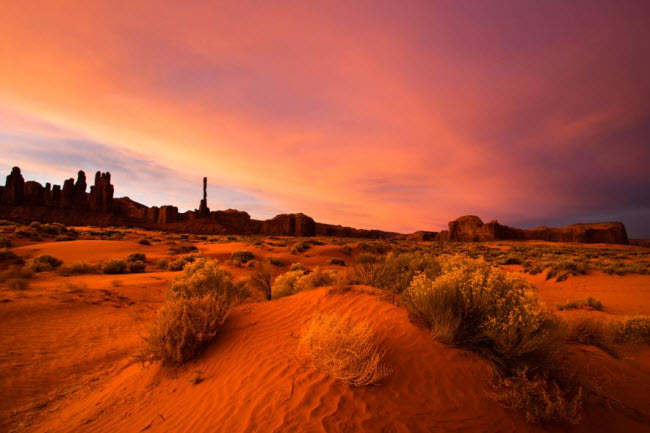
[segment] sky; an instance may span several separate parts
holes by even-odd
[[[255,218],[269,218],[279,213],[303,212],[322,222],[403,232],[444,229],[449,221],[467,213],[519,227],[556,226],[579,222],[623,221],[631,237],[650,237],[650,1],[463,1],[197,1],[107,1],[35,0],[27,2],[0,1],[0,175],[19,165],[27,179],[61,183],[82,168],[92,180],[94,171],[111,171],[116,196],[128,196],[147,205],[175,204],[182,210],[197,208],[201,197],[201,178],[208,176],[208,203],[212,210],[234,208],[247,211]]]

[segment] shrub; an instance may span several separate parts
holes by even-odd
[[[310,244],[306,242],[295,242],[290,248],[290,253],[295,255],[303,252],[311,248]]]
[[[343,245],[339,250],[342,254],[347,255],[351,255],[353,251],[351,247],[346,245]]]
[[[342,316],[338,314],[316,316],[312,319],[303,332],[300,343],[300,348],[307,353],[316,369],[338,380],[357,386],[363,386],[379,382],[382,378],[386,377],[390,372],[383,362],[384,351],[379,348],[374,330],[369,320],[362,320],[354,321],[348,316]]]
[[[526,369],[520,369],[513,377],[502,379],[496,396],[498,401],[508,408],[524,410],[526,418],[530,423],[547,422],[563,422],[573,424],[578,424],[581,418],[582,398],[582,390],[578,388],[572,392],[563,391],[555,382],[539,377],[530,379]]]
[[[127,268],[127,264],[125,260],[117,259],[109,259],[103,262],[102,267],[103,273],[108,274],[121,274],[125,273]]]
[[[230,302],[235,292],[235,287],[232,276],[228,271],[220,268],[218,260],[201,258],[194,261],[186,265],[183,270],[183,274],[171,283],[169,295],[173,298],[197,298],[208,294],[213,296],[222,298]]]
[[[59,269],[59,273],[64,276],[84,274],[90,274],[99,272],[99,267],[85,262],[75,262],[69,265],[63,266]]]
[[[273,271],[269,265],[263,265],[253,272],[250,277],[248,281],[249,285],[254,289],[258,290],[264,294],[266,300],[272,300]]]
[[[5,260],[13,260],[19,258],[16,254],[11,251],[7,249],[0,249],[0,261]]]
[[[585,307],[600,311],[604,309],[602,302],[590,297],[585,300],[581,300],[565,303],[567,304],[561,304],[557,306],[560,311],[571,309],[579,309]]]
[[[338,258],[332,258],[329,263],[332,265],[345,266],[346,266],[346,262],[342,259]]]
[[[170,245],[167,252],[172,255],[184,254],[193,252],[198,251],[198,248],[194,245],[177,245],[173,244],[175,245]]]
[[[231,254],[231,259],[234,263],[235,262],[245,263],[251,260],[255,259],[255,255],[252,252],[248,251],[236,251]]]
[[[141,273],[145,271],[147,265],[146,262],[142,261],[130,261],[132,262],[128,262],[128,266],[129,272],[134,273]]]
[[[299,270],[287,272],[276,277],[272,286],[272,298],[276,299],[294,294],[295,292],[295,285],[296,281],[304,275],[304,272]]]
[[[138,261],[145,262],[147,261],[146,256],[144,253],[132,253],[127,256],[126,261],[127,263],[136,262]]]
[[[12,243],[10,239],[6,237],[2,236],[0,236],[0,248],[10,248],[12,247]]]
[[[324,271],[317,267],[313,272],[302,275],[294,282],[293,289],[294,293],[301,291],[310,290],[320,287],[333,285],[337,279],[337,275],[335,271]]]
[[[152,244],[151,243],[147,238],[140,238],[138,241],[139,244],[142,245],[148,246]]]
[[[413,280],[405,294],[409,308],[423,318],[430,326],[434,335],[442,341],[469,348],[489,357],[504,372],[512,372],[514,368],[527,363],[538,365],[546,364],[554,358],[559,348],[559,323],[557,318],[544,309],[533,290],[533,286],[522,276],[512,273],[506,273],[486,262],[457,256],[441,258],[441,275],[432,281],[424,274],[418,274]]]
[[[229,302],[226,298],[207,293],[198,297],[180,297],[166,300],[156,317],[149,330],[149,336],[144,338],[143,346],[140,353],[137,357],[141,362],[149,362],[160,361],[164,364],[182,364],[195,357],[206,344],[213,339],[225,321],[229,307]]]
[[[42,255],[28,261],[26,265],[29,268],[34,272],[39,272],[50,271],[59,267],[63,262],[59,259],[50,255]]]
[[[650,316],[634,316],[621,319],[613,323],[613,340],[617,343],[650,343]]]
[[[303,265],[300,263],[294,263],[290,266],[289,270],[292,271],[296,271],[298,270],[303,271],[307,271],[307,268]]]
[[[187,263],[191,263],[195,261],[198,257],[193,255],[190,255],[173,260],[168,263],[168,269],[171,271],[182,271]]]
[[[277,257],[267,257],[267,262],[274,266],[281,267],[285,265],[284,261],[281,258]]]
[[[0,272],[0,282],[6,281],[10,279],[27,279],[32,277],[34,272],[32,269],[26,266],[24,267],[14,265],[9,267],[4,271]]]

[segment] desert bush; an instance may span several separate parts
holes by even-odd
[[[232,275],[227,271],[219,267],[219,262],[214,259],[209,259],[200,258],[184,266],[183,273],[170,284],[169,295],[173,298],[194,298],[201,297],[208,294],[217,297],[222,298],[229,302],[235,294],[236,290]]]
[[[281,267],[285,265],[284,261],[280,258],[271,256],[266,258],[267,262],[274,266]]]
[[[551,361],[557,354],[560,344],[560,328],[558,319],[544,308],[538,299],[532,285],[522,276],[512,273],[506,273],[484,261],[471,259],[460,256],[444,256],[440,258],[441,275],[433,280],[422,274],[418,274],[411,283],[405,295],[409,308],[423,318],[430,326],[435,337],[443,341],[472,349],[491,359],[502,371],[509,372],[523,364],[543,365]]]
[[[102,270],[104,274],[121,274],[126,273],[127,267],[127,261],[120,259],[108,259],[102,263]]]
[[[297,270],[303,271],[307,271],[307,268],[303,265],[300,263],[294,263],[290,266],[289,270],[292,271],[299,271]]]
[[[358,248],[362,251],[369,253],[377,254],[382,255],[387,253],[391,250],[391,246],[383,243],[377,242],[363,242],[358,244]]]
[[[306,242],[296,242],[291,246],[289,250],[291,254],[295,254],[294,255],[302,253],[311,248],[310,244]]]
[[[126,261],[128,263],[140,261],[142,262],[146,262],[147,260],[146,255],[143,253],[132,253],[127,256]]]
[[[139,244],[142,245],[148,246],[151,245],[151,241],[146,238],[140,238],[138,241]]]
[[[346,245],[343,245],[339,250],[342,254],[347,255],[351,255],[353,251],[351,247]]]
[[[532,379],[526,369],[517,370],[515,375],[502,379],[498,385],[497,400],[506,407],[523,410],[528,422],[534,423],[547,422],[559,422],[573,424],[578,424],[581,418],[582,398],[582,391],[580,387],[568,392],[564,390],[553,381],[539,376]]]
[[[161,269],[168,269],[169,265],[169,260],[165,258],[163,258],[156,261],[156,266],[160,268]]]
[[[178,245],[174,244],[169,246],[168,251],[167,249],[168,254],[173,255],[192,253],[193,252],[198,251],[198,248],[194,245]]]
[[[346,262],[342,259],[338,258],[332,258],[329,263],[332,265],[342,266],[346,266]]]
[[[49,255],[42,255],[31,259],[27,262],[26,266],[34,272],[41,272],[50,271],[55,269],[59,267],[63,262],[59,259],[53,256]]]
[[[581,300],[569,302],[564,304],[560,304],[557,306],[560,311],[572,309],[581,309],[579,308],[587,307],[595,310],[602,311],[604,307],[601,301],[599,301],[589,296],[586,300]]]
[[[236,251],[231,254],[231,259],[234,263],[235,262],[245,263],[251,260],[255,259],[255,255],[252,252],[243,250],[245,251]]]
[[[614,343],[650,343],[650,316],[633,316],[631,317],[626,317],[613,322],[612,325],[613,329],[612,331]]]
[[[272,298],[277,299],[282,297],[289,296],[295,293],[295,285],[296,281],[304,275],[304,271],[297,270],[287,272],[276,277],[273,283],[272,288]]]
[[[16,254],[11,251],[7,249],[0,249],[0,261],[7,260],[13,260],[19,258]]]
[[[171,271],[182,271],[187,263],[191,263],[195,261],[198,257],[193,255],[189,255],[189,256],[182,257],[174,260],[169,261],[168,265],[168,269]]]
[[[166,300],[149,329],[149,335],[144,338],[142,350],[137,357],[141,362],[149,362],[160,361],[164,364],[182,364],[195,357],[204,346],[215,337],[225,321],[230,304],[226,298],[212,293],[206,293],[201,296],[195,297],[179,297]]]
[[[127,263],[129,271],[129,272],[134,273],[141,273],[145,271],[147,265],[146,262],[142,261],[132,261]]]
[[[0,272],[0,282],[10,279],[18,278],[22,279],[23,278],[27,279],[32,277],[34,272],[30,267],[24,266],[24,267],[16,265],[12,265],[5,270]]]
[[[75,262],[71,264],[63,266],[59,269],[59,273],[64,276],[76,275],[85,274],[93,274],[99,272],[99,266],[80,261],[81,262]]]
[[[0,248],[10,248],[12,247],[12,243],[10,239],[4,236],[0,236]]]
[[[379,348],[376,335],[370,320],[353,320],[348,316],[342,316],[337,314],[315,316],[309,323],[303,332],[299,347],[307,353],[316,369],[338,380],[357,386],[362,386],[377,383],[391,372],[383,363],[384,351]]]
[[[337,279],[337,275],[336,271],[322,270],[318,267],[312,272],[304,274],[295,281],[293,285],[293,292],[295,293],[300,291],[311,290],[320,287],[333,285]]]
[[[266,300],[272,300],[273,272],[272,267],[267,264],[259,267],[251,275],[248,281],[249,286],[253,289],[257,290],[263,293]]]

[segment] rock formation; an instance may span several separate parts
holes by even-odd
[[[207,204],[207,178],[203,178],[203,196],[198,210],[179,213],[178,208],[170,205],[149,207],[125,197],[115,199],[110,173],[97,172],[90,193],[86,193],[86,175],[80,170],[76,181],[72,178],[65,180],[63,187],[47,183],[44,188],[39,182],[24,180],[19,167],[14,167],[6,178],[5,187],[0,186],[0,218],[17,220],[27,223],[32,221],[55,222],[71,225],[123,225],[200,234],[251,234],[293,236],[330,236],[380,239],[397,238],[418,241],[457,241],[462,242],[508,240],[539,240],[590,243],[629,243],[623,223],[576,224],[562,228],[541,227],[525,230],[502,225],[495,221],[484,223],[478,216],[470,215],[461,217],[448,223],[449,229],[438,233],[421,231],[408,235],[376,230],[365,230],[316,222],[310,217],[301,213],[278,215],[271,219],[262,221],[253,219],[247,212],[230,209],[222,211],[210,211]]]
[[[94,185],[90,187],[89,202],[89,209],[94,212],[99,212],[108,213],[112,211],[113,207],[113,202],[114,186],[110,183],[111,179],[111,176],[109,172],[103,173],[97,170],[95,177]]]
[[[25,183],[19,167],[13,167],[12,172],[7,176],[2,198],[2,204],[9,206],[16,206],[22,204],[24,200],[24,187]]]
[[[210,210],[207,205],[207,177],[203,177],[203,198],[200,203],[200,206],[198,212],[198,216],[203,217],[209,217],[210,215]]]

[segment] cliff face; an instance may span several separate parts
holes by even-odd
[[[627,233],[623,224],[619,222],[588,224],[576,224],[562,228],[541,227],[525,230],[502,225],[495,221],[484,223],[479,217],[471,215],[461,217],[448,223],[449,229],[438,233],[422,231],[407,235],[376,230],[366,230],[314,222],[312,218],[301,213],[278,215],[271,219],[263,221],[252,219],[248,213],[232,209],[221,211],[210,211],[207,202],[207,178],[203,178],[203,197],[197,210],[180,213],[177,207],[170,205],[149,207],[125,197],[115,199],[110,173],[96,172],[94,182],[87,194],[86,174],[79,170],[76,181],[72,178],[64,180],[63,187],[46,183],[45,187],[34,181],[25,181],[19,167],[14,167],[6,178],[5,187],[0,186],[0,218],[19,220],[27,223],[35,220],[46,222],[58,222],[69,225],[123,225],[200,234],[251,234],[293,236],[331,236],[382,239],[391,238],[426,241],[457,241],[461,242],[507,240],[536,240],[593,243],[628,243]]]

